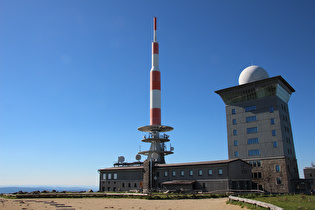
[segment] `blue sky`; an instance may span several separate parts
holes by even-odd
[[[247,0],[186,1],[182,0],[163,1],[139,0],[132,1],[96,0],[90,1],[68,0],[64,1],[46,0],[1,0],[0,8],[0,185],[98,185],[98,169],[111,166],[122,154],[129,162],[134,161],[139,148],[148,149],[149,145],[141,142],[142,133],[136,128],[149,124],[149,73],[151,66],[152,19],[156,15],[158,19],[158,40],[160,44],[160,60],[162,95],[162,123],[175,128],[170,134],[171,143],[175,148],[175,154],[167,157],[167,163],[228,159],[224,102],[213,91],[238,85],[238,77],[242,70],[252,64],[261,66],[272,76],[282,75],[296,90],[289,102],[291,121],[300,175],[303,178],[303,168],[309,166],[315,159],[314,153],[315,143],[313,135],[315,113],[312,106],[315,102],[313,82],[315,77],[314,61],[315,55],[315,2],[311,0],[294,1],[270,0],[257,1]]]

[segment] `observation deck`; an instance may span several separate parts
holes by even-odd
[[[170,141],[169,136],[170,135],[162,134],[164,135],[159,134],[155,134],[155,135],[151,133],[149,133],[149,134],[142,137],[144,138],[140,141],[145,142],[151,142],[155,141],[162,142],[168,142]]]
[[[154,131],[163,132],[168,132],[173,130],[173,127],[162,125],[146,125],[148,126],[143,126],[138,128],[138,130],[144,132],[148,132],[150,133]]]

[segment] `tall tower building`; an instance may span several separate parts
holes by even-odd
[[[253,188],[270,192],[293,192],[295,188],[294,181],[299,179],[297,163],[296,159],[289,112],[288,102],[291,95],[295,90],[281,76],[271,77],[270,79],[268,74],[263,68],[256,66],[249,66],[240,73],[239,80],[239,85],[232,87],[215,91],[223,100],[226,106],[226,115],[229,159],[239,158],[249,162],[252,166],[252,174]]]
[[[161,84],[160,80],[159,57],[159,44],[157,41],[157,23],[156,16],[153,20],[153,30],[152,55],[152,67],[150,73],[150,125],[146,126],[139,127],[138,130],[144,132],[146,132],[150,135],[145,135],[141,142],[151,143],[150,149],[147,151],[142,151],[137,154],[148,155],[148,160],[157,162],[158,163],[165,163],[165,155],[173,154],[172,148],[168,151],[167,151],[165,143],[170,141],[169,136],[164,133],[173,130],[173,128],[169,126],[161,125]]]

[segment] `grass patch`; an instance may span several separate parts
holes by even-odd
[[[263,194],[257,195],[251,194],[247,194],[249,195],[241,195],[240,197],[256,200],[272,204],[282,208],[286,210],[315,210],[315,196],[308,195],[302,194],[295,194],[297,195],[291,194],[277,195],[273,194],[267,195]]]
[[[266,210],[266,208],[261,207],[251,204],[246,203],[239,201],[229,200],[225,203],[229,204],[238,205],[242,207],[243,208],[251,209]]]

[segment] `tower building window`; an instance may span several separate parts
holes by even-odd
[[[275,167],[276,172],[280,172],[280,167],[281,166],[277,165]]]
[[[174,177],[176,176],[176,172],[174,170],[172,173],[173,178]]]
[[[233,135],[236,136],[237,134],[237,130],[233,130]]]
[[[269,111],[270,109],[270,113],[273,113],[274,111],[273,105],[272,107],[271,105]]]
[[[234,146],[238,146],[238,140],[234,140]]]
[[[276,136],[276,130],[272,130],[272,136]]]
[[[248,153],[249,156],[255,156],[260,155],[260,150],[249,150]]]
[[[236,114],[236,113],[235,109],[232,109],[232,114]]]
[[[181,173],[181,176],[184,176],[184,171],[179,172]]]
[[[233,125],[236,125],[237,124],[236,119],[233,119],[232,121]]]
[[[250,127],[252,128],[247,128],[247,134],[253,133],[257,133],[258,132],[258,128],[256,127]]]
[[[235,151],[234,154],[235,157],[239,157],[239,152],[237,151]]]
[[[256,116],[249,116],[251,117],[246,117],[246,122],[248,123],[249,122],[256,121],[257,120]]]
[[[273,117],[270,121],[271,121],[271,125],[274,125],[275,123],[275,121]]]
[[[253,111],[256,110],[256,106],[254,105],[250,106],[245,107],[245,112]]]
[[[273,147],[276,148],[278,147],[276,140],[274,143],[273,141]]]
[[[190,170],[189,173],[190,176],[193,176],[193,170]]]
[[[251,138],[253,139],[248,139],[248,144],[258,144],[259,143],[259,139],[257,138]]]
[[[165,178],[166,177],[168,176],[168,172],[166,170],[164,173]]]

